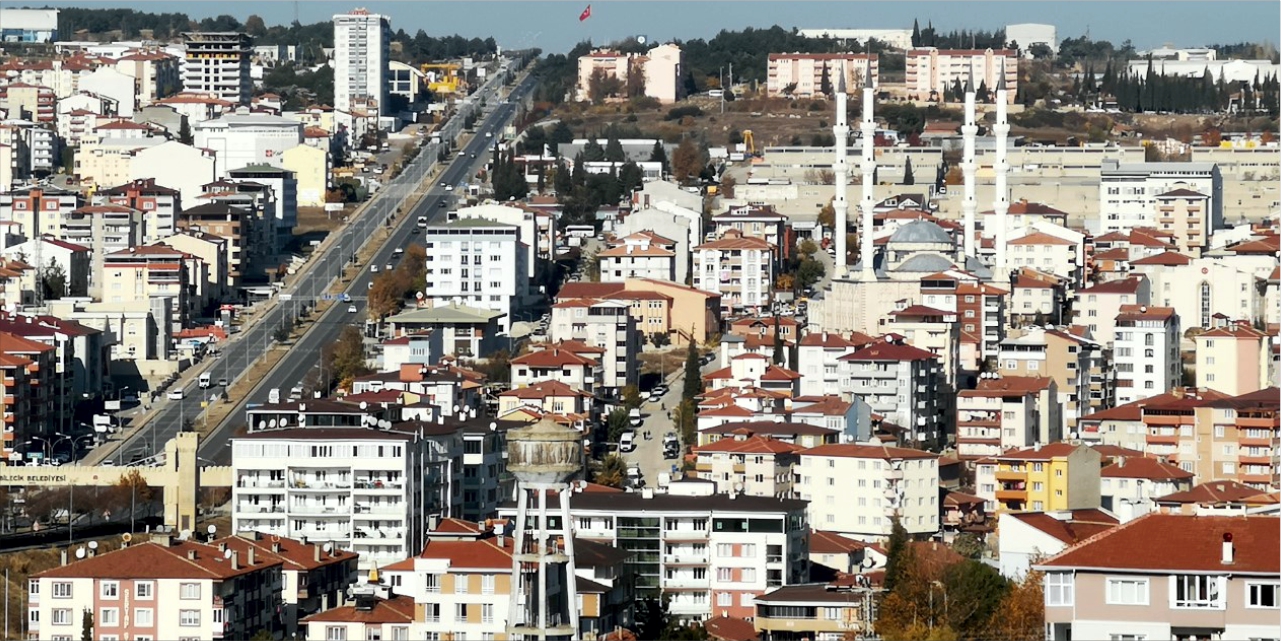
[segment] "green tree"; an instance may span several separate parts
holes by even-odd
[[[703,390],[700,367],[700,354],[695,341],[691,338],[688,348],[686,361],[684,367],[684,379],[682,393],[682,400],[691,400],[702,394]]]
[[[291,335],[291,330],[287,322],[282,322],[283,323],[274,330],[273,329],[272,339],[278,343],[284,343],[288,341]]]
[[[94,637],[94,615],[92,611],[86,608],[82,613],[82,632],[81,637],[82,641],[93,641]]]
[[[606,417],[607,435],[607,441],[611,443],[617,443],[622,434],[628,430],[629,426],[629,409],[626,407],[619,407],[611,411]]]
[[[913,167],[909,156],[905,162],[903,181],[902,185],[914,185],[915,183]]]
[[[590,136],[582,149],[583,160],[587,162],[600,162],[605,160],[605,150],[600,145],[594,136]]]
[[[42,293],[46,300],[56,300],[69,293],[66,273],[61,264],[51,257],[48,265],[41,272]]]
[[[669,163],[664,146],[661,140],[656,140],[650,154],[649,162],[658,162],[662,164],[662,169],[664,173],[669,173]]]
[[[616,488],[623,488],[626,478],[626,461],[620,456],[616,454],[609,454],[602,460],[594,472],[592,481],[598,484]],[[610,441],[617,442],[617,438]]]
[[[966,532],[957,535],[952,544],[952,549],[962,556],[974,560],[980,560],[983,554],[985,547],[976,535]]]
[[[821,70],[820,81],[820,92],[825,96],[833,96],[833,89],[828,65],[825,63]]]
[[[604,151],[604,160],[611,162],[621,163],[627,160],[626,155],[617,136],[611,134],[607,141]]]
[[[246,20],[244,24],[244,30],[247,34],[256,38],[263,36],[267,33],[267,28],[263,19],[256,14],[251,14]]]
[[[636,385],[632,384],[624,387],[621,392],[621,396],[624,407],[630,410],[638,408],[642,405],[643,401],[639,388]]]
[[[781,367],[786,365],[785,360],[786,356],[785,351],[785,344],[782,336],[780,316],[775,314],[774,319],[775,323],[773,337],[773,363]]]
[[[944,615],[949,627],[968,639],[985,631],[1007,590],[1006,580],[991,566],[981,562],[968,560],[948,567],[944,572],[942,583],[947,599]]]
[[[921,32],[918,21],[914,18],[911,39],[911,44],[913,48],[917,48],[921,46]]]
[[[899,517],[896,515],[891,518],[891,533],[888,540],[886,556],[887,556],[884,584],[886,591],[892,592],[905,577],[910,566],[914,561],[914,552],[910,544],[909,534],[903,526]]]
[[[807,257],[802,259],[797,269],[796,280],[797,285],[801,290],[811,287],[819,281],[825,274],[825,268],[822,262],[812,257]]]
[[[193,145],[194,139],[190,127],[189,122],[186,116],[182,116],[181,118],[179,130],[177,136],[179,142],[185,145]]]
[[[553,188],[555,189],[558,199],[568,196],[572,190],[571,174],[563,160],[558,158],[555,167],[553,174]]]
[[[636,604],[635,619],[637,627],[637,638],[646,640],[666,639],[671,619],[670,614],[670,596],[664,593],[658,598],[648,597]]]
[[[671,344],[671,342],[669,334],[665,332],[654,332],[649,339],[652,345],[657,348],[662,348]]]

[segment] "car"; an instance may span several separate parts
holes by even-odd
[[[486,132],[486,138],[492,138],[493,135],[492,132]]]
[[[470,153],[469,156],[469,158],[476,158],[476,154],[474,153]]]
[[[454,189],[453,185],[446,185],[445,187],[445,191],[450,192],[452,192]]]
[[[184,390],[180,389],[176,389],[168,392],[166,397],[171,400],[182,400],[184,397]]]
[[[389,272],[394,271],[394,265],[390,263],[389,263],[385,265],[385,270]]]
[[[398,247],[393,250],[392,255],[394,256],[398,256],[403,254],[405,249]]]
[[[99,463],[100,466],[115,466],[115,461],[111,459],[107,459]]]
[[[438,203],[438,207],[443,208],[447,207],[448,203],[445,201],[441,201]],[[413,233],[418,233],[418,231],[416,227]]]
[[[379,267],[377,264],[374,264],[370,265],[370,271],[371,273],[375,273],[379,272]]]
[[[220,387],[227,387],[229,383],[228,379],[224,377],[219,379],[217,385]]]
[[[348,306],[347,311],[349,313],[358,313],[358,308],[357,306],[353,304]]]
[[[439,183],[440,188],[441,187],[446,187],[447,185],[447,183],[443,181]]]

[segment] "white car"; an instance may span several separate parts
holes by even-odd
[[[448,185],[446,186],[445,187],[445,191],[449,192],[453,191],[454,187],[452,185]]]
[[[176,389],[168,392],[166,397],[171,400],[182,400],[184,397],[184,390],[180,389]]]
[[[486,132],[486,138],[492,138],[493,135],[492,132]]]
[[[370,264],[370,269],[371,273],[375,273],[379,272],[379,266],[376,264],[372,264],[371,266]]]
[[[358,309],[356,305],[349,305],[347,309],[348,314],[349,313],[358,313]]]
[[[399,256],[403,254],[405,249],[398,247],[393,250],[392,255],[395,256]]]

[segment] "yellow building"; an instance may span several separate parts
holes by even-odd
[[[983,459],[976,463],[977,494],[985,500],[988,512],[1019,512],[1024,511],[1045,512],[1080,509],[1099,508],[1101,504],[1100,491],[1101,456],[1097,451],[1083,444],[1059,442],[1008,452],[999,456]]]
[[[284,150],[282,166],[286,169],[295,172],[297,183],[297,206],[302,207],[322,207],[325,202],[325,195],[331,170],[331,160],[328,151],[305,144]]]

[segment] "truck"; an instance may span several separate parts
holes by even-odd
[[[211,373],[205,372],[200,375],[199,379],[198,384],[201,389],[205,389],[210,387],[212,383],[211,378]]]
[[[274,388],[269,391],[268,403],[273,404],[280,403],[281,397],[281,390],[278,388]]]

